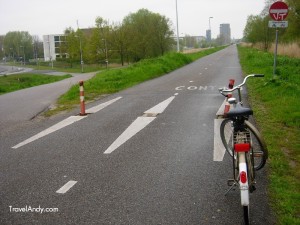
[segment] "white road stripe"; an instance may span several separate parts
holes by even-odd
[[[146,114],[159,114],[163,113],[163,112],[167,107],[173,100],[176,97],[174,96],[171,97],[162,102],[150,109],[144,112]]]
[[[215,161],[223,161],[224,156],[225,152],[225,148],[220,137],[220,126],[222,122],[225,119],[215,119],[214,122],[214,142],[213,159]]]
[[[72,116],[58,123],[43,131],[39,133],[12,147],[13,149],[17,149],[18,148],[34,141],[38,139],[56,131],[63,128],[80,120],[84,118],[86,118],[86,116]]]
[[[226,99],[225,99],[219,109],[216,114],[217,118],[219,116],[223,116],[224,115],[224,111],[226,102]]]
[[[101,110],[111,104],[117,101],[123,97],[118,97],[109,101],[96,106],[88,109],[87,108],[86,113],[95,113]]]
[[[139,117],[120,135],[113,143],[104,153],[105,154],[109,154],[111,153],[119,147],[136,134],[143,129],[155,119],[157,118],[155,117]]]
[[[41,132],[35,135],[16,145],[11,148],[16,149],[18,148],[34,141],[45,136],[63,128],[76,122],[87,117],[88,116],[70,116],[70,117],[60,122]],[[86,110],[87,113],[95,113],[103,109],[113,103],[122,98],[123,97],[118,97],[116,98],[111,100],[107,102],[103,103],[99,105]]]
[[[55,192],[59,194],[64,194],[72,188],[77,182],[78,181],[72,181],[72,180],[68,182],[58,190]]]
[[[146,116],[149,115],[155,115],[163,113],[167,106],[172,102],[175,97],[176,96],[173,96],[144,112],[145,116],[139,117],[121,134],[109,147],[104,153],[105,154],[109,154],[111,153],[135,135],[149,124],[157,118],[154,116]]]

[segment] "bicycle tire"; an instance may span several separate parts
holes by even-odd
[[[221,124],[220,127],[220,134],[222,142],[227,152],[230,156],[233,156],[233,135],[232,137],[233,131],[233,121],[230,119],[224,119]]]
[[[245,121],[245,123],[247,127],[252,133],[254,135],[251,135],[251,145],[252,149],[251,153],[253,157],[254,168],[255,170],[259,170],[264,167],[265,164],[268,157],[268,151],[266,145],[266,144],[260,133],[253,124],[252,125],[249,121]]]
[[[245,225],[249,225],[250,223],[249,210],[249,206],[243,206],[243,215],[244,223]]]
[[[254,156],[254,168],[255,170],[259,170],[264,167],[265,164],[268,157],[268,151],[265,143],[261,135],[257,129],[248,121],[246,119],[245,124],[246,128],[250,131],[251,135],[251,139],[252,153]],[[232,156],[233,148],[233,136],[232,138],[233,131],[233,127],[232,120],[228,118],[222,121],[220,128],[220,134],[222,142],[227,152],[230,156]]]

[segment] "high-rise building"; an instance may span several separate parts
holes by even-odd
[[[206,30],[206,38],[207,42],[210,42],[211,40],[211,30],[209,29],[210,30]]]
[[[220,24],[220,35],[221,43],[225,45],[228,44],[232,43],[231,42],[231,33],[230,24]]]

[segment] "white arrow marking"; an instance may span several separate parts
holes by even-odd
[[[72,116],[58,123],[43,131],[39,133],[12,147],[13,149],[17,149],[18,148],[34,141],[47,135],[65,127],[82,119],[86,117],[87,116]]]
[[[173,100],[176,97],[174,96],[171,97],[162,102],[150,109],[144,112],[146,114],[159,114],[163,113],[163,112],[167,107]]]
[[[109,101],[96,106],[86,110],[86,113],[95,113],[103,109],[109,105],[117,101],[123,97],[118,97]]]
[[[70,117],[60,122],[41,132],[35,135],[16,145],[11,148],[16,149],[18,148],[34,141],[45,136],[63,128],[76,122],[81,120],[82,119],[86,118],[86,116],[70,116]],[[109,105],[122,98],[123,97],[119,97],[106,102],[101,104],[85,111],[88,113],[95,113],[108,106]]]
[[[104,153],[105,154],[109,154],[111,153],[119,147],[136,134],[144,128],[153,121],[157,117],[139,117],[121,134],[115,141]]]
[[[147,117],[149,116],[142,116],[144,117],[139,117],[121,134],[109,147],[104,153],[105,154],[109,154],[111,153],[135,135],[149,124],[157,118],[153,116]],[[167,107],[172,101],[175,97],[176,96],[173,96],[169,98],[150,109],[144,112],[145,115],[155,115],[163,113],[164,111]]]

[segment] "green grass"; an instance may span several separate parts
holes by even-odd
[[[25,74],[8,75],[2,76],[0,78],[0,94],[3,94],[27,88],[44,84],[46,84],[58,81],[71,77],[70,75],[58,76],[34,74]]]
[[[255,118],[260,128],[267,143],[269,151],[269,158],[268,162],[269,168],[268,172],[269,176],[269,194],[273,210],[277,214],[278,224],[300,224],[300,170],[299,166],[300,158],[299,152],[300,148],[300,100],[300,59],[278,56],[276,77],[273,77],[273,54],[268,53],[249,48],[239,47],[239,54],[242,67],[245,74],[257,73],[261,73],[265,74],[265,79],[257,78],[249,80],[248,84],[248,88],[250,100],[255,113]]]
[[[84,83],[85,96],[85,100],[88,101],[103,95],[114,93],[133,86],[147,80],[155,78],[167,73],[193,61],[189,57],[179,53],[171,53],[161,57],[153,59],[149,59],[143,60],[128,67],[119,69],[109,70],[99,73],[94,77]],[[68,105],[71,107],[75,104],[79,105],[78,104],[79,98],[79,85],[74,85],[70,90],[59,98],[58,103],[59,107],[64,107]]]
[[[115,93],[143,82],[163,75],[192,62],[197,59],[225,48],[226,47],[218,47],[209,49],[196,53],[191,54],[171,53],[165,55],[161,57],[150,59],[146,59],[134,64],[133,64],[126,68],[122,68],[104,71],[84,83],[85,97],[85,101],[90,101],[98,98],[104,95]],[[79,86],[75,85],[66,93],[60,97],[57,103],[57,108],[51,111],[46,112],[46,115],[50,116],[62,110],[68,109],[72,109],[74,106],[79,104]]]

